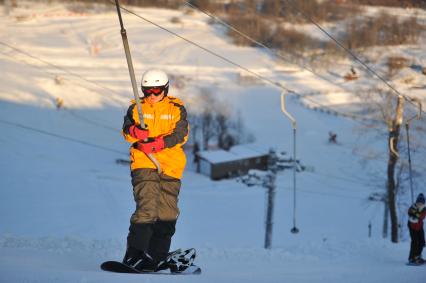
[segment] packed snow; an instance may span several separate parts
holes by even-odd
[[[371,192],[380,189],[371,184],[365,167],[353,150],[359,144],[354,131],[358,125],[355,121],[307,109],[309,102],[289,97],[287,108],[298,121],[298,157],[302,164],[314,169],[297,175],[297,224],[300,234],[290,234],[293,223],[293,192],[291,171],[281,172],[278,177],[274,216],[273,244],[270,250],[263,249],[265,221],[265,190],[260,187],[248,187],[234,180],[213,181],[194,172],[192,163],[185,172],[180,198],[181,214],[171,248],[197,248],[196,263],[204,270],[200,276],[177,276],[113,274],[100,270],[99,264],[107,260],[121,260],[124,255],[129,218],[134,208],[129,168],[115,161],[128,158],[128,145],[120,135],[123,116],[132,97],[131,88],[116,15],[113,7],[99,6],[81,13],[67,9],[67,4],[44,4],[20,1],[18,7],[3,13],[0,19],[0,127],[3,133],[0,137],[0,282],[257,282],[289,282],[370,283],[425,282],[426,267],[410,267],[405,265],[408,256],[409,242],[405,234],[401,243],[393,244],[381,236],[383,204],[366,200]],[[280,110],[280,90],[258,82],[246,85],[239,83],[240,70],[169,34],[125,12],[124,20],[128,34],[137,78],[149,67],[163,68],[173,77],[170,94],[185,100],[189,110],[196,109],[203,89],[209,89],[217,98],[241,113],[245,126],[256,136],[256,143],[292,153],[292,127]],[[318,101],[327,105],[359,103],[350,94],[351,85],[342,82],[332,85],[295,66],[279,64],[260,49],[237,47],[201,14],[177,10],[132,8],[135,12],[240,64],[271,79],[279,81],[305,95],[316,93],[322,94]],[[338,133],[338,145],[331,145],[327,142],[329,130]],[[63,100],[63,108],[56,110],[57,98]],[[372,223],[372,238],[368,237],[368,224]],[[181,23],[171,23],[173,16],[181,19]],[[387,144],[377,141],[376,146],[384,149]],[[331,94],[343,94],[336,100]]]

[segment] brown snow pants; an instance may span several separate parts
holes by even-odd
[[[160,174],[155,169],[136,169],[131,172],[134,198],[136,205],[135,211],[131,217],[131,223],[137,224],[148,223],[154,223],[157,221],[176,221],[179,215],[179,210],[177,205],[178,201],[178,197],[181,185],[181,180],[166,175],[162,173]]]

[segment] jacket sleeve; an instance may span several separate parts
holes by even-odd
[[[408,210],[409,221],[412,223],[417,223],[419,219],[419,217],[417,209],[415,207],[411,206]]]
[[[171,133],[163,137],[165,145],[166,148],[170,148],[175,146],[179,144],[183,144],[186,142],[189,131],[189,124],[187,120],[187,113],[185,108],[182,104],[175,103],[175,105],[178,109],[178,115],[176,115],[177,119],[175,127]]]
[[[122,134],[126,141],[130,142],[131,143],[137,142],[138,140],[130,136],[129,131],[130,126],[134,125],[135,124],[135,120],[133,118],[133,110],[136,105],[137,104],[132,104],[128,109],[126,115],[124,116],[124,120],[122,128]]]
[[[426,217],[426,209],[424,208],[421,213],[419,219],[423,221]]]

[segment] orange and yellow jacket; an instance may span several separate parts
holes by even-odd
[[[150,104],[143,98],[141,98],[141,105],[144,118],[144,122],[147,126],[150,138],[163,137],[165,146],[163,150],[153,154],[159,163],[164,174],[176,178],[181,179],[186,163],[186,157],[182,147],[187,140],[189,131],[189,125],[187,119],[187,113],[182,101],[177,98],[165,96],[163,100],[154,104]],[[123,129],[122,133],[125,139],[132,144],[139,141],[128,134],[129,127],[135,124],[139,126],[140,122],[135,101],[133,100],[124,118]],[[131,170],[142,168],[156,168],[155,164],[149,159],[145,153],[131,146],[130,151]]]

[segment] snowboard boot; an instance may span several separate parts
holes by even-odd
[[[180,249],[177,250],[173,251],[168,253],[166,259],[159,261],[157,265],[157,269],[158,271],[161,270],[169,269],[170,267],[170,265],[169,264],[173,256],[175,256],[183,251]]]
[[[420,256],[419,256],[415,259],[415,263],[420,264],[425,264],[426,261]]]
[[[169,268],[172,273],[181,273],[192,265],[194,261],[196,256],[196,250],[192,248],[184,251],[178,250],[170,254],[167,258],[167,263]]]
[[[420,265],[425,264],[425,260],[419,256],[419,257],[414,258],[410,258],[409,260],[409,264],[412,265]]]
[[[138,250],[132,247],[128,247],[125,255],[123,259],[123,264],[125,264],[141,272],[153,272],[157,270],[157,266],[154,262],[151,256],[147,253],[143,251]]]

